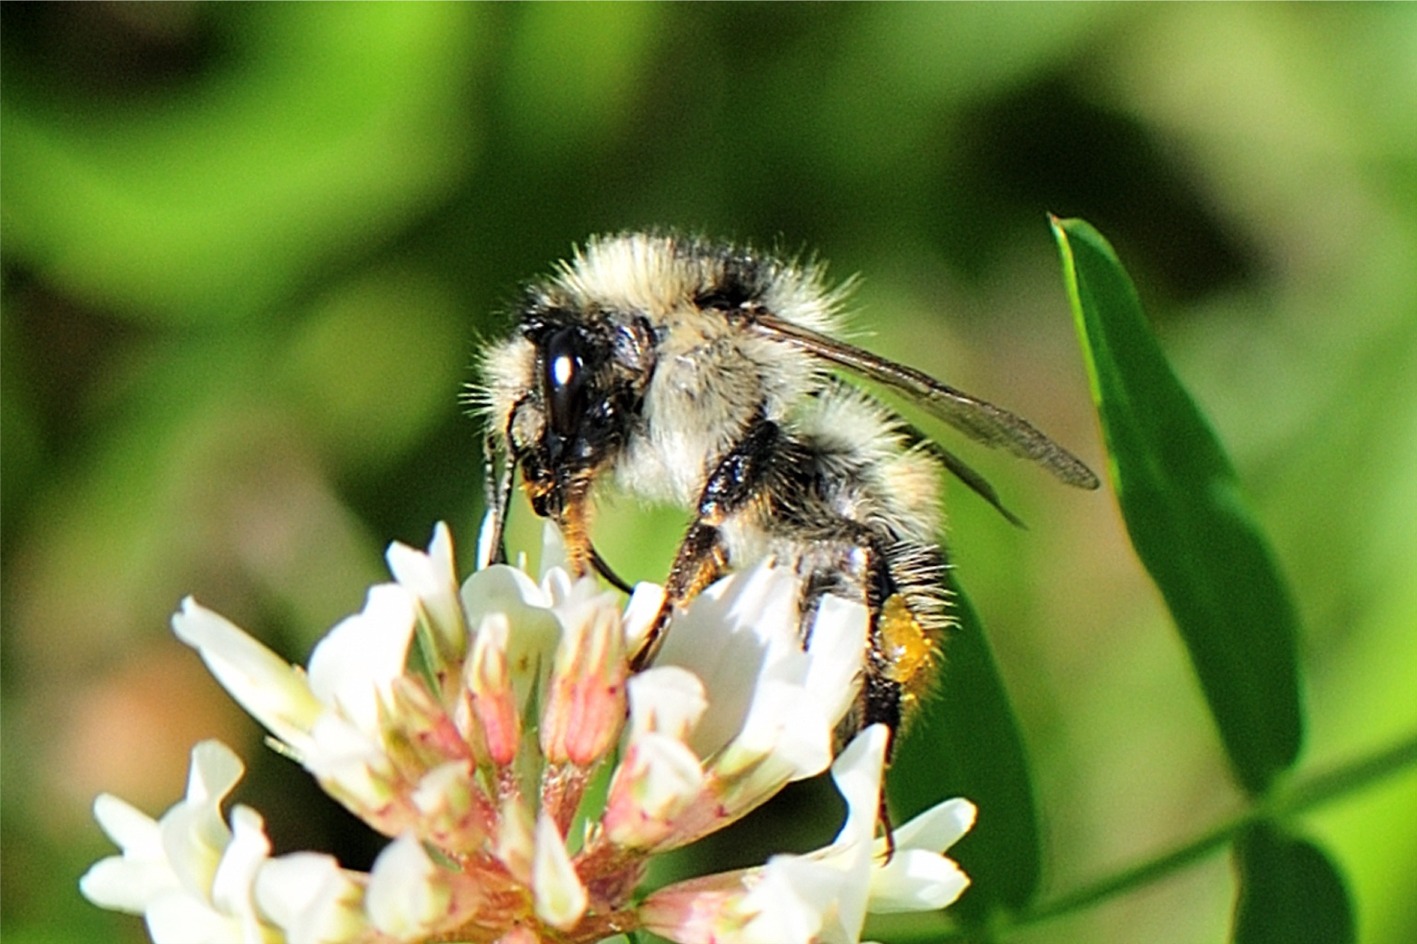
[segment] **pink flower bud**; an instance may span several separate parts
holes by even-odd
[[[595,607],[583,623],[567,626],[556,654],[540,728],[541,747],[546,759],[553,764],[568,763],[587,768],[604,756],[617,741],[625,720],[627,663],[618,612],[604,607]]]

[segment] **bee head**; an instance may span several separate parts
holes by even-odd
[[[521,393],[506,415],[505,440],[513,463],[519,467],[534,513],[560,523],[573,563],[588,547],[579,547],[587,496],[596,476],[614,462],[640,421],[640,409],[653,367],[653,329],[643,317],[538,302],[521,312],[519,333],[525,360],[520,380]]]

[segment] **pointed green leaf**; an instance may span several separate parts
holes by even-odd
[[[964,920],[981,920],[998,908],[1018,909],[1030,901],[1037,890],[1040,872],[1040,842],[1030,770],[1019,728],[980,622],[970,603],[957,586],[953,586],[953,611],[959,626],[949,634],[939,694],[925,704],[896,751],[889,779],[892,807],[900,822],[947,797],[964,796],[980,808],[976,826],[949,852],[971,877],[971,887],[949,913]]]
[[[1273,826],[1262,823],[1248,829],[1234,847],[1239,884],[1233,939],[1238,944],[1272,944],[1301,941],[1310,944],[1351,944],[1355,939],[1354,915],[1341,875],[1320,849],[1309,842],[1284,835]]]
[[[1210,426],[1171,370],[1147,325],[1134,287],[1107,241],[1085,221],[1052,221],[1062,255],[1066,282],[1109,455],[1110,473],[1134,548],[1164,597],[1186,645],[1239,782],[1251,793],[1263,793],[1275,775],[1294,762],[1303,736],[1296,663],[1297,616],[1283,579],[1241,493],[1231,466]]]

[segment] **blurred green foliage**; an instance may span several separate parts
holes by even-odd
[[[7,941],[142,940],[139,924],[79,904],[76,876],[110,849],[87,813],[94,793],[108,789],[156,813],[179,795],[189,745],[207,735],[235,744],[253,769],[239,799],[260,808],[280,849],[327,848],[357,868],[378,848],[260,739],[165,627],[178,598],[190,591],[296,659],[381,576],[386,542],[425,543],[435,520],[448,519],[469,562],[480,508],[477,430],[457,404],[469,365],[515,285],[592,232],[658,224],[821,252],[839,276],[863,272],[856,322],[875,348],[1023,413],[1100,468],[1101,451],[1044,213],[1085,217],[1109,236],[1134,276],[1169,357],[1224,441],[1298,599],[1309,737],[1299,776],[1385,745],[1416,727],[1417,384],[1417,7],[1410,5],[382,5],[5,4],[0,32],[0,161],[3,681],[3,928]],[[1034,764],[1047,861],[1045,898],[1173,846],[1241,808],[1197,685],[1107,495],[1072,493],[1016,464],[970,453],[1032,529],[1021,533],[956,488],[949,539],[1011,692]],[[1417,777],[1410,773],[1306,815],[1296,831],[1317,839],[1345,877],[1362,942],[1417,938],[1409,865],[1417,856]],[[1219,855],[1147,890],[1010,936],[1012,941],[1215,941],[1227,934],[1234,878]],[[661,577],[684,516],[618,504],[598,543],[626,577]],[[929,795],[929,764],[913,764],[908,794]],[[537,524],[521,514],[513,544],[535,548]]]

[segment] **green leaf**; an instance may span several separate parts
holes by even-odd
[[[1163,595],[1187,647],[1238,780],[1251,794],[1265,791],[1275,776],[1293,763],[1303,738],[1296,663],[1297,617],[1285,583],[1242,496],[1232,468],[1210,426],[1172,372],[1146,322],[1135,289],[1107,241],[1085,221],[1052,220],[1063,259],[1066,281],[1109,454],[1109,469],[1133,545]]]
[[[949,914],[965,920],[981,920],[1000,907],[1020,909],[1037,893],[1041,859],[1039,833],[1030,768],[1017,722],[978,617],[963,592],[953,585],[953,613],[959,623],[948,639],[939,695],[927,702],[897,749],[888,783],[893,809],[901,823],[922,809],[949,797],[962,796],[974,802],[980,811],[975,827],[949,853],[971,877],[971,886]]]
[[[1279,942],[1302,942],[1309,944],[1349,944],[1355,940],[1354,915],[1341,875],[1320,849],[1305,840],[1288,837],[1271,825],[1260,823],[1246,831],[1235,847],[1239,888],[1233,937],[1236,944],[1275,944]]]

